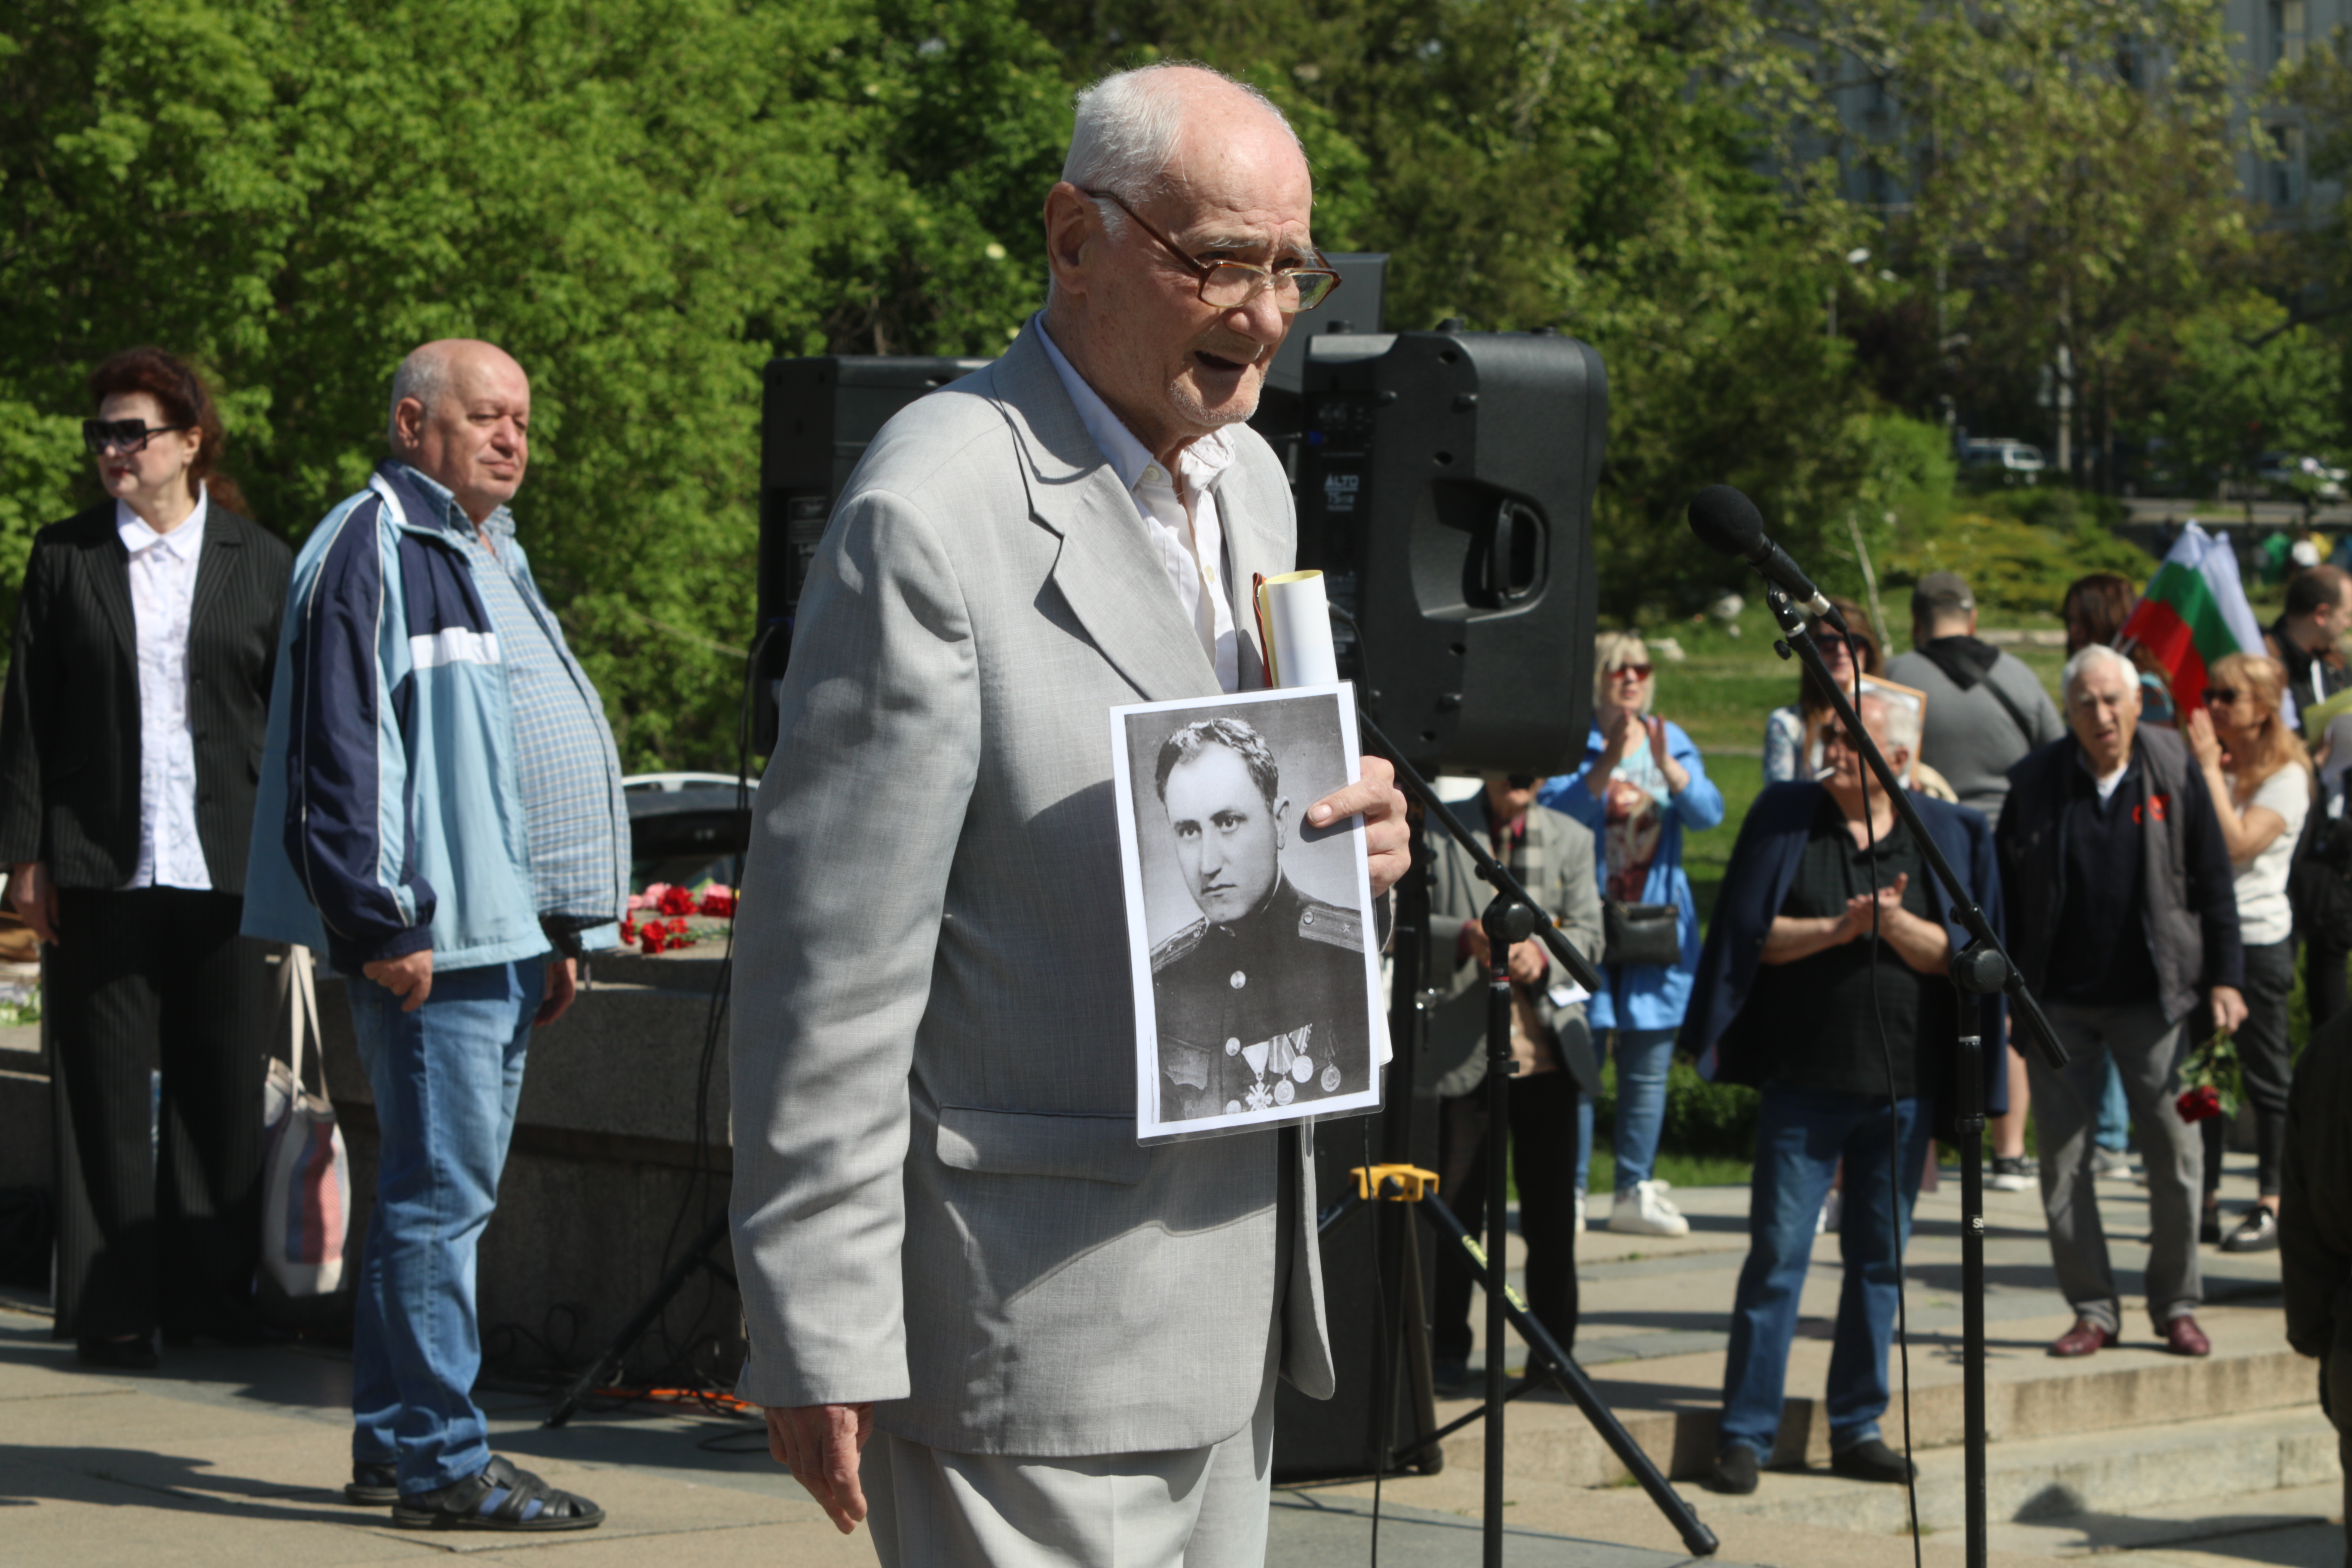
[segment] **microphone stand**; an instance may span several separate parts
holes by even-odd
[[[1386,1199],[1419,1202],[1469,1261],[1486,1293],[1486,1399],[1484,1406],[1420,1442],[1410,1452],[1382,1455],[1383,1467],[1420,1457],[1448,1433],[1482,1416],[1486,1419],[1483,1528],[1483,1568],[1504,1568],[1505,1405],[1517,1394],[1536,1385],[1537,1361],[1545,1362],[1608,1444],[1675,1528],[1694,1556],[1712,1555],[1717,1541],[1603,1404],[1579,1365],[1533,1314],[1506,1277],[1509,1083],[1514,1065],[1510,1043],[1513,998],[1507,965],[1510,947],[1536,934],[1571,978],[1591,994],[1601,991],[1604,979],[1503,863],[1478,842],[1360,705],[1359,722],[1364,734],[1394,763],[1400,780],[1471,857],[1478,876],[1496,889],[1481,918],[1488,946],[1486,1194],[1486,1247],[1482,1248],[1434,1191],[1429,1173],[1414,1172],[1409,1193],[1399,1174],[1409,1167],[1385,1166],[1359,1173],[1360,1195],[1335,1205],[1318,1222],[1325,1231],[1361,1202]],[[1530,1348],[1529,1375],[1518,1390],[1507,1390],[1503,1342],[1507,1322],[1517,1324]],[[1563,1062],[1583,1082],[1598,1077],[1588,1046],[1580,1069]]]
[[[1984,1279],[1981,1149],[1985,1120],[1983,1089],[1984,1042],[1973,1031],[1967,998],[2004,992],[2027,1027],[2018,1032],[2030,1038],[2054,1069],[2065,1067],[2069,1056],[1983,913],[1922,823],[1907,792],[1865,730],[1849,697],[1834,679],[1789,593],[1772,584],[1765,595],[1783,636],[1776,649],[1783,658],[1796,656],[1822,689],[1829,691],[1839,722],[1885,791],[1901,821],[1949,900],[1952,918],[1971,938],[1950,960],[1950,978],[1963,999],[1958,1011],[1958,1049],[1956,1056],[1956,1122],[1960,1134],[1965,1503],[1965,1562],[1969,1568],[1984,1568],[1987,1559],[1987,1504]]]

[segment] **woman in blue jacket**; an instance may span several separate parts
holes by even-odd
[[[1596,1042],[1612,1036],[1617,1061],[1617,1107],[1614,1122],[1615,1199],[1608,1228],[1626,1233],[1679,1236],[1689,1226],[1652,1175],[1664,1118],[1669,1062],[1693,984],[1701,944],[1694,899],[1682,862],[1682,831],[1714,828],[1726,814],[1721,793],[1706,776],[1698,750],[1680,727],[1650,712],[1654,694],[1654,665],[1638,634],[1602,633],[1597,642],[1594,720],[1582,770],[1547,781],[1538,799],[1586,825],[1601,847],[1595,868],[1603,898],[1617,904],[1672,905],[1678,910],[1680,959],[1672,965],[1606,964],[1607,990],[1591,999],[1588,1014]],[[1585,1188],[1592,1135],[1592,1100],[1585,1096],[1579,1110],[1578,1188]]]

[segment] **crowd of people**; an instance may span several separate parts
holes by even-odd
[[[2048,1353],[2081,1357],[2116,1342],[2125,1328],[2095,1183],[2138,1165],[2152,1215],[2144,1297],[2155,1338],[2172,1353],[2202,1357],[2200,1245],[2241,1253],[2279,1247],[2295,1073],[2288,1012],[2300,942],[2315,1027],[2342,1011],[2346,868],[2327,851],[2343,809],[2335,734],[2306,735],[2300,717],[2348,683],[2337,639],[2352,616],[2352,576],[2318,565],[2296,576],[2263,650],[2221,657],[2180,704],[2149,655],[2116,647],[2137,595],[2112,574],[2078,580],[2061,605],[2068,643],[2058,703],[2024,662],[1980,638],[1969,586],[1948,571],[1927,574],[1913,591],[1910,651],[1885,658],[1858,606],[1838,603],[1851,635],[1815,626],[1826,666],[1911,794],[1928,835],[2000,931],[2071,1058],[2053,1070],[1992,997],[1965,1020],[1984,1043],[1991,1188],[2041,1192],[2056,1279],[2076,1319]],[[1815,1235],[1833,1227],[1845,1268],[1826,1396],[1833,1468],[1843,1475],[1897,1482],[1913,1472],[1878,1434],[1905,1237],[1935,1140],[1954,1139],[1956,997],[1946,966],[1969,936],[1813,675],[1764,722],[1764,787],[1740,824],[1703,945],[1681,857],[1681,829],[1714,826],[1725,808],[1686,733],[1650,710],[1655,676],[1638,637],[1609,632],[1596,647],[1595,725],[1583,768],[1535,789],[1490,778],[1483,805],[1497,854],[1533,834],[1549,867],[1590,858],[1600,894],[1604,993],[1543,1016],[1551,1034],[1615,1040],[1614,1229],[1677,1235],[1684,1226],[1654,1171],[1669,1060],[1676,1050],[1715,1079],[1761,1091],[1746,1262],[1735,1289],[1714,1489],[1747,1493],[1777,1441],[1789,1345]],[[2228,1121],[2189,1118],[2180,1102],[2185,1072],[2213,1076],[2226,1058],[2251,1110],[2258,1197],[2230,1224],[2219,1204]],[[1584,1207],[1591,1100],[1582,1094],[1572,1194],[1557,1158],[1514,1150],[1524,1205]],[[1440,1296],[1440,1383],[1463,1376],[1461,1308]],[[1634,957],[1643,918],[1672,910],[1677,943]],[[1569,1247],[1549,1225],[1528,1229],[1529,1279]],[[1538,951],[1511,971],[1529,1001],[1551,983]],[[1574,1335],[1573,1286],[1552,1291],[1563,1343]],[[2340,1284],[2352,1273],[2352,1250],[2311,1264]],[[1462,974],[1475,971],[1475,919],[1460,919]],[[1447,1103],[1446,1145],[1480,1136]]]
[[[1000,360],[894,420],[861,463],[809,568],[774,756],[760,789],[732,973],[732,1235],[750,1346],[740,1389],[764,1410],[771,1447],[845,1532],[868,1520],[884,1563],[1104,1561],[1139,1542],[1150,1562],[1263,1560],[1276,1381],[1333,1391],[1310,1143],[1294,1125],[1139,1148],[1125,1042],[1133,1009],[1101,714],[1130,701],[1211,699],[1265,683],[1245,584],[1293,563],[1286,476],[1246,425],[1275,345],[1339,282],[1308,238],[1312,177],[1290,125],[1255,90],[1197,67],[1153,66],[1106,79],[1080,99],[1066,169],[1044,202],[1050,293]],[[2087,577],[2067,592],[2062,701],[1979,631],[1968,584],[1933,572],[1915,590],[1907,653],[1863,633],[1822,641],[1869,738],[1910,784],[1927,837],[1997,923],[2073,1058],[2053,1071],[1992,998],[1963,1005],[1945,971],[1969,933],[1814,678],[1764,721],[1764,773],[1704,932],[1683,844],[1727,815],[1691,735],[1656,708],[1657,668],[1638,635],[1601,637],[1586,753],[1572,773],[1488,775],[1473,817],[1605,977],[1597,994],[1566,985],[1538,942],[1515,947],[1508,1127],[1489,1126],[1484,1058],[1440,1086],[1443,1183],[1475,1193],[1491,1159],[1515,1165],[1534,1310],[1570,1345],[1603,1062],[1614,1062],[1608,1230],[1673,1237],[1689,1230],[1658,1167],[1675,1056],[1760,1094],[1747,1258],[1735,1288],[1714,1487],[1748,1492],[1777,1446],[1789,1354],[1815,1235],[1833,1225],[1845,1268],[1826,1394],[1834,1468],[1875,1481],[1912,1474],[1879,1431],[1912,1203],[1957,1115],[1957,1037],[1981,1038],[1994,1187],[2040,1187],[2056,1276],[2076,1320],[2049,1352],[2090,1356],[2125,1331],[2094,1183],[2138,1152],[2153,1216],[2146,1309],[2165,1349],[2201,1357],[2200,1245],[2286,1251],[2291,1338],[2352,1389],[2331,1306],[2352,1277],[2352,1173],[2334,1048],[2295,1058],[2286,1014],[2299,942],[2315,1023],[2344,1011],[2352,906],[2335,827],[2352,739],[2302,717],[2347,686],[2352,576],[2318,565],[2295,577],[2263,649],[2219,659],[2187,702],[2115,646],[2132,585]],[[393,377],[383,462],[290,552],[240,514],[210,393],[185,362],[145,349],[98,367],[84,437],[109,500],[40,533],[27,570],[0,724],[0,846],[12,902],[47,946],[62,1217],[56,1328],[90,1364],[136,1370],[190,1338],[252,1342],[260,1068],[274,951],[317,951],[344,977],[383,1147],[356,1301],[351,1498],[415,1529],[575,1530],[604,1515],[491,1452],[480,1407],[473,1250],[493,1211],[531,1037],[572,1005],[579,959],[613,943],[628,893],[627,816],[604,708],[532,575],[509,509],[529,462],[530,377],[488,342],[423,344]],[[2229,1033],[2253,1115],[2259,1200],[2228,1226],[2216,1201],[2223,1131],[2185,1121],[2176,1098],[2184,1060],[2214,1032]],[[1302,815],[1318,831],[1360,817],[1376,900],[1409,869],[1404,800],[1380,758]],[[1489,962],[1471,859],[1445,844],[1432,865],[1434,938],[1467,992]],[[1450,1253],[1437,1272],[1437,1380],[1466,1382],[1470,1275]],[[147,1165],[147,1061],[162,1061],[162,1153]]]

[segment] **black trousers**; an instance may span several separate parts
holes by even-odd
[[[2338,943],[2323,931],[2314,931],[2304,937],[2307,1012],[2313,1032],[2352,1005],[2352,984],[2347,984],[2347,960],[2352,957],[2352,949]]]
[[[55,1336],[86,1341],[139,1334],[231,1332],[248,1328],[260,1234],[263,1089],[275,994],[265,944],[239,935],[240,898],[172,888],[124,891],[62,890],[58,945],[45,947],[43,999],[52,1051],[58,1220]],[[152,1072],[161,1068],[160,1139],[151,1158]]]
[[[2280,1193],[2280,1173],[2293,1070],[2288,1014],[2294,977],[2294,943],[2292,940],[2244,948],[2242,995],[2249,1010],[2245,1022],[2233,1035],[2245,1095],[2252,1111],[2257,1142],[2259,1194],[2274,1197]],[[2204,1190],[2208,1194],[2219,1190],[2228,1123],[2218,1116],[2202,1123],[2205,1158]]]
[[[1575,1258],[1576,1221],[1577,1084],[1571,1074],[1557,1070],[1514,1080],[1509,1088],[1509,1146],[1527,1253],[1525,1293],[1529,1308],[1564,1349],[1573,1352],[1579,1302]],[[1470,1094],[1440,1101],[1440,1192],[1472,1235],[1483,1237],[1489,1148],[1487,1085]],[[1466,1359],[1473,1340],[1468,1313],[1474,1277],[1456,1248],[1449,1244],[1437,1247],[1433,1352],[1441,1360]],[[1502,1246],[1487,1241],[1488,1251],[1498,1259],[1505,1255]]]

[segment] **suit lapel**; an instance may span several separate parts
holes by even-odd
[[[1240,690],[1263,689],[1266,684],[1265,663],[1257,618],[1255,583],[1256,575],[1276,575],[1292,569],[1289,560],[1280,557],[1264,525],[1268,507],[1281,507],[1287,498],[1265,496],[1249,483],[1245,465],[1237,461],[1217,490],[1219,519],[1226,543],[1228,583],[1236,633]],[[1247,432],[1237,429],[1234,437],[1238,441],[1249,439]]]
[[[191,604],[190,626],[201,625],[212,604],[217,599],[226,582],[236,574],[242,558],[243,541],[228,524],[229,514],[223,510],[215,511],[207,522],[199,558],[196,582]]]
[[[1034,321],[995,368],[1000,405],[1026,454],[1033,516],[1063,541],[1052,574],[1054,584],[1100,652],[1146,700],[1158,701],[1215,695],[1221,688],[1194,629],[1182,618],[1133,500],[1082,424],[1040,342]]]
[[[135,619],[129,588],[128,554],[116,527],[113,505],[94,509],[92,534],[88,558],[93,593],[115,633],[125,658],[136,664],[137,647]]]

